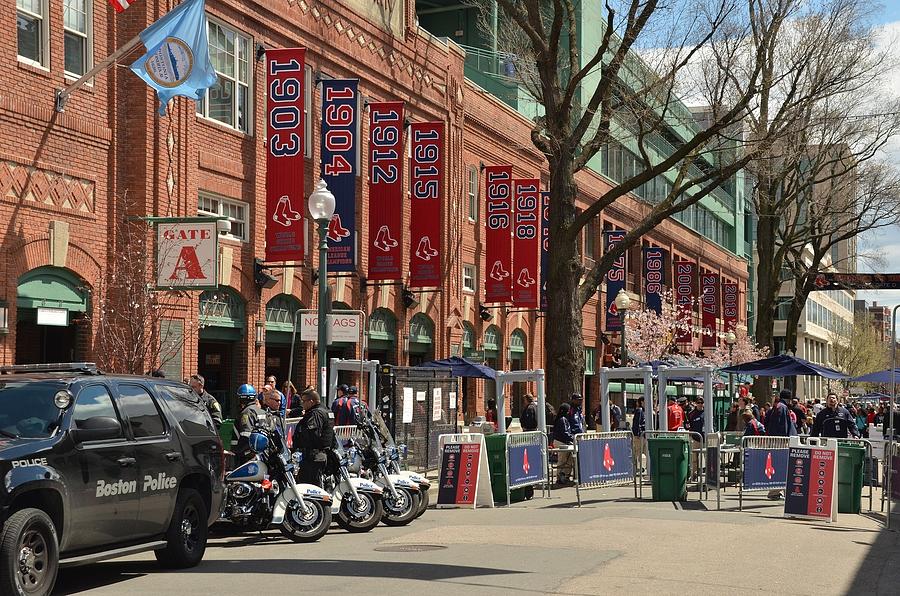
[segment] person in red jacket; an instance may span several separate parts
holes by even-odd
[[[680,430],[683,426],[684,414],[682,409],[676,402],[674,396],[668,396],[667,419],[667,427],[669,431],[675,431]]]

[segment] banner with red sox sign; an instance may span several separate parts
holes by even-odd
[[[547,276],[549,265],[549,213],[550,193],[544,190],[541,194],[541,241],[540,264],[540,311],[547,311]]]
[[[444,136],[445,126],[443,122],[422,122],[410,124],[411,152],[410,179],[411,207],[410,287],[432,287],[441,285],[442,240],[441,235],[441,209],[443,200]]]
[[[692,339],[693,314],[697,283],[697,264],[689,261],[678,261],[673,264],[674,277],[675,297],[678,313],[679,326],[676,335],[676,343],[690,343]]]
[[[498,303],[509,302],[512,298],[512,243],[511,239],[512,223],[512,166],[507,165],[485,167],[486,185],[486,234],[485,246],[487,274],[485,278],[485,303]]]
[[[738,323],[739,297],[739,287],[737,283],[729,282],[723,282],[723,314],[724,330],[726,333],[730,331],[735,331]]]
[[[403,151],[402,147],[404,102],[382,102],[369,104],[368,186],[369,190],[369,247],[368,280],[402,280],[402,251],[399,244],[402,234],[403,193],[402,182],[402,171]]]
[[[539,200],[540,179],[515,179],[513,183],[513,193],[515,205],[514,220],[513,263],[512,272],[515,276],[512,300],[514,306],[526,308],[537,308],[539,304],[538,298],[539,292],[538,281],[539,277],[538,264],[540,219]]]
[[[667,250],[662,248],[645,246],[643,249],[645,293],[645,303],[648,309],[654,310],[657,314],[661,314],[662,310],[662,296],[666,284],[665,265],[668,254]]]
[[[701,308],[703,333],[701,347],[716,347],[718,344],[717,329],[717,321],[720,315],[720,287],[720,279],[718,274],[714,273],[703,273],[701,276]]]
[[[626,266],[626,254],[624,253],[614,261],[606,276],[606,331],[620,331],[623,327],[622,315],[618,311],[615,303],[615,299],[621,289],[625,288]],[[607,230],[603,232],[604,242],[604,250],[606,254],[614,249],[624,238],[627,233],[623,230]]]
[[[356,161],[357,141],[358,80],[331,79],[322,81],[322,121],[321,176],[335,198],[335,212],[327,229],[328,249],[328,270],[338,272],[353,272],[356,267],[356,228],[355,224],[356,202]]]
[[[304,227],[303,214],[305,210],[304,169],[304,96],[305,48],[267,49],[266,56],[267,113],[266,124],[266,209],[265,232],[266,236],[265,261],[302,261],[304,257]]]

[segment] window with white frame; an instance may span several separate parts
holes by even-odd
[[[48,0],[17,0],[16,5],[18,56],[20,60],[44,67],[49,67],[48,20]]]
[[[479,169],[475,166],[469,166],[468,171],[468,217],[470,221],[477,221],[478,213],[478,193]]]
[[[209,55],[217,76],[217,82],[205,92],[203,99],[198,104],[198,114],[244,132],[251,131],[251,107],[250,80],[251,76],[250,53],[252,46],[251,39],[232,29],[209,18],[208,27]]]
[[[476,288],[476,267],[472,264],[463,264],[462,271],[462,283],[464,291],[474,293]]]
[[[231,224],[231,231],[223,236],[227,238],[243,241],[247,240],[247,224],[248,204],[205,193],[200,193],[198,199],[198,216],[225,217]]]
[[[91,10],[92,2],[88,0],[65,0],[63,8],[65,73],[81,77],[91,66],[92,51],[91,44]]]

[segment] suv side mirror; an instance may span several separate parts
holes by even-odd
[[[95,416],[76,423],[76,427],[72,432],[75,442],[81,442],[113,439],[122,436],[122,430],[118,419],[113,417],[103,416]]]

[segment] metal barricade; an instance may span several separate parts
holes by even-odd
[[[790,437],[772,436],[744,436],[741,441],[740,465],[739,494],[739,511],[742,511],[743,492],[749,492],[780,490],[786,490],[787,480],[787,451],[789,447]],[[767,462],[770,458],[772,451],[784,450],[784,483],[770,483],[765,486],[747,486],[747,479],[745,466],[748,455],[747,450],[767,451]],[[772,465],[772,475],[769,479],[779,470]]]
[[[507,506],[511,505],[511,491],[515,489],[538,485],[545,486],[549,480],[548,471],[549,467],[547,441],[547,435],[539,431],[528,431],[517,433],[507,433],[505,449],[507,478],[506,484]],[[540,451],[540,462],[531,462],[528,458],[529,447],[538,447]],[[514,457],[517,468],[517,476],[513,476],[511,464]],[[521,463],[519,453],[512,451],[521,449]]]
[[[578,480],[576,484],[576,495],[579,507],[581,506],[581,490],[624,485],[630,483],[634,485],[635,498],[638,498],[638,484],[635,472],[632,437],[632,433],[628,431],[614,431],[612,432],[591,432],[576,434],[575,439],[575,463]],[[582,476],[581,465],[591,465],[595,463],[585,454],[580,453],[584,449],[592,449],[595,443],[604,443],[596,467],[589,480]]]
[[[723,479],[721,471],[721,445],[722,441],[719,433],[708,433],[705,438],[706,458],[706,481],[705,485],[708,499],[709,488],[711,484],[716,492],[717,506],[717,510],[721,509],[721,488],[723,483]]]
[[[646,431],[642,434],[645,442],[652,438],[678,438],[683,439],[686,437],[691,440],[690,449],[690,453],[697,453],[698,460],[697,467],[697,478],[696,482],[689,482],[688,485],[696,485],[699,500],[703,500],[703,496],[704,492],[708,493],[706,486],[706,455],[704,446],[705,444],[703,437],[700,433],[685,431]],[[652,467],[649,456],[649,445],[648,447],[648,467],[652,477]],[[643,470],[641,470],[640,479],[641,484],[643,484]],[[696,450],[694,447],[694,441],[700,445]]]

